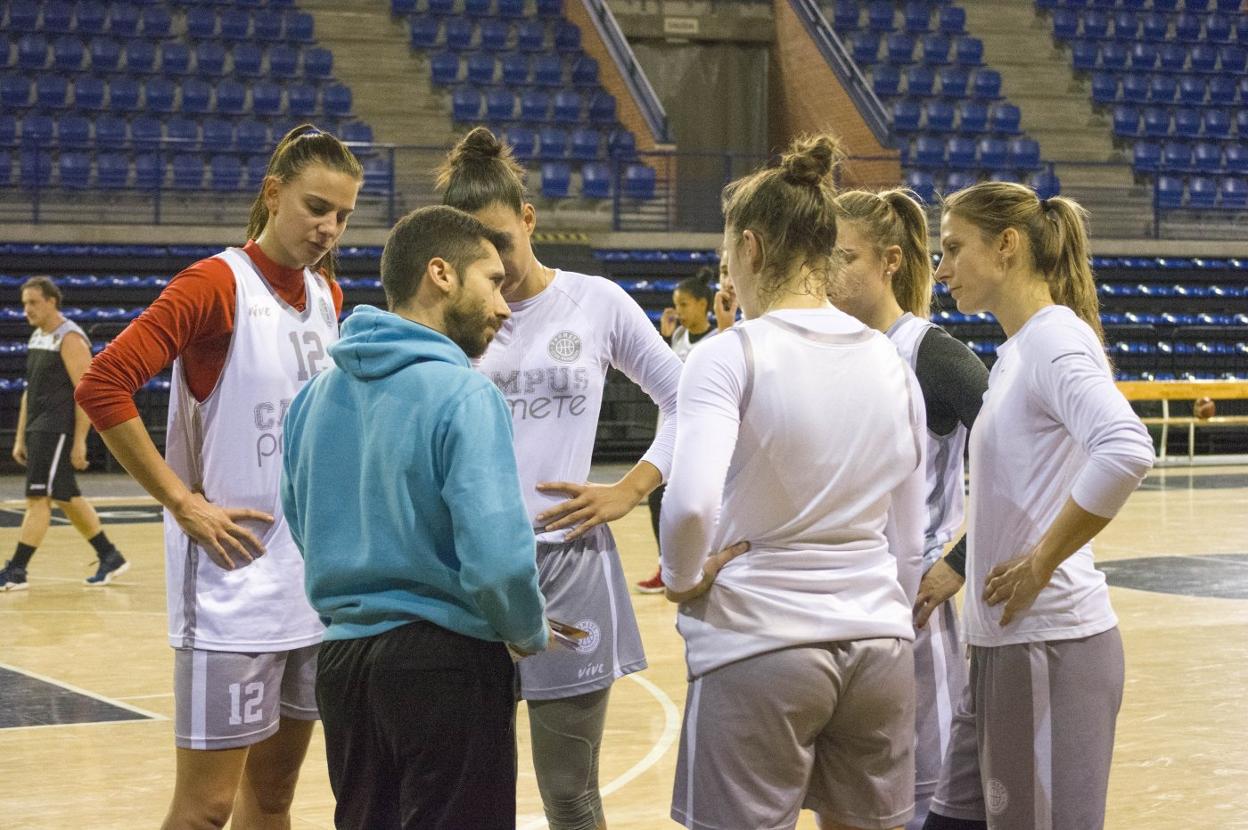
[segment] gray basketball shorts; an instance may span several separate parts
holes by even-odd
[[[606,525],[599,525],[582,537],[570,543],[537,543],[537,563],[540,588],[545,597],[547,617],[585,629],[589,634],[575,650],[553,645],[545,651],[523,659],[517,664],[522,698],[530,700],[558,699],[576,696],[606,688],[625,675],[645,668],[647,664],[619,553],[610,530]]]
[[[956,712],[951,744],[932,805],[932,811],[951,818],[986,821],[990,830],[1102,830],[1117,716],[1121,704],[1125,670],[1121,636],[1116,628],[1083,639],[1035,642],[995,647],[972,647],[968,688]]]
[[[951,743],[954,714],[967,686],[968,669],[957,626],[957,614],[953,602],[945,602],[931,615],[926,626],[916,630],[914,649],[916,702],[915,759],[915,818],[906,826],[915,830],[921,828],[928,812],[928,805],[936,789],[942,765]]]
[[[318,720],[315,692],[318,644],[285,652],[248,654],[184,648],[175,649],[175,745],[180,748],[207,750],[229,749],[249,746],[264,740],[277,732],[282,717],[300,720]]]
[[[814,810],[820,817],[859,828],[894,828],[911,818],[914,798],[914,672],[911,642],[895,639],[868,639],[788,648],[733,662],[693,680],[689,685],[670,816],[680,824],[700,830],[755,830],[793,827],[802,808]]]

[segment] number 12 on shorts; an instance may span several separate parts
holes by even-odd
[[[231,704],[229,724],[235,726],[259,722],[263,715],[261,708],[264,692],[264,682],[256,681],[245,685],[238,683],[230,684],[229,689]]]

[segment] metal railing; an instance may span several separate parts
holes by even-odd
[[[601,39],[620,71],[656,140],[660,143],[671,143],[667,114],[656,93],[630,47],[624,34],[605,0],[582,0],[585,7]]]

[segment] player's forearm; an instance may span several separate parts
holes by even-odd
[[[1072,497],[1066,503],[1035,549],[1035,556],[1047,573],[1052,574],[1063,562],[1086,544],[1108,525],[1109,519],[1084,510]]]
[[[647,461],[639,461],[630,471],[615,484],[617,488],[635,497],[636,504],[640,502],[662,483],[662,477],[657,467]]]
[[[112,454],[141,486],[162,505],[173,510],[191,494],[189,489],[163,459],[152,441],[140,418],[133,418],[99,433]]]
[[[16,434],[16,439],[17,443],[23,443],[25,439],[25,434],[27,419],[27,393],[23,392],[20,400],[18,420]]]
[[[75,406],[75,419],[73,439],[75,443],[80,443],[85,442],[90,429],[90,422],[88,417],[85,412],[81,407]]]

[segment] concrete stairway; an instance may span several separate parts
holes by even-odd
[[[1128,157],[1113,146],[1109,117],[1093,111],[1089,80],[1075,78],[1068,53],[1053,42],[1049,17],[1038,15],[1031,0],[959,0],[966,10],[968,32],[984,41],[985,61],[1002,75],[1003,93],[1022,110],[1022,128],[1040,143],[1043,160],[1056,162],[1055,170],[1062,183],[1063,194],[1075,198],[1091,211],[1093,233],[1101,238],[1136,236],[1152,226],[1151,187],[1136,185]]]

